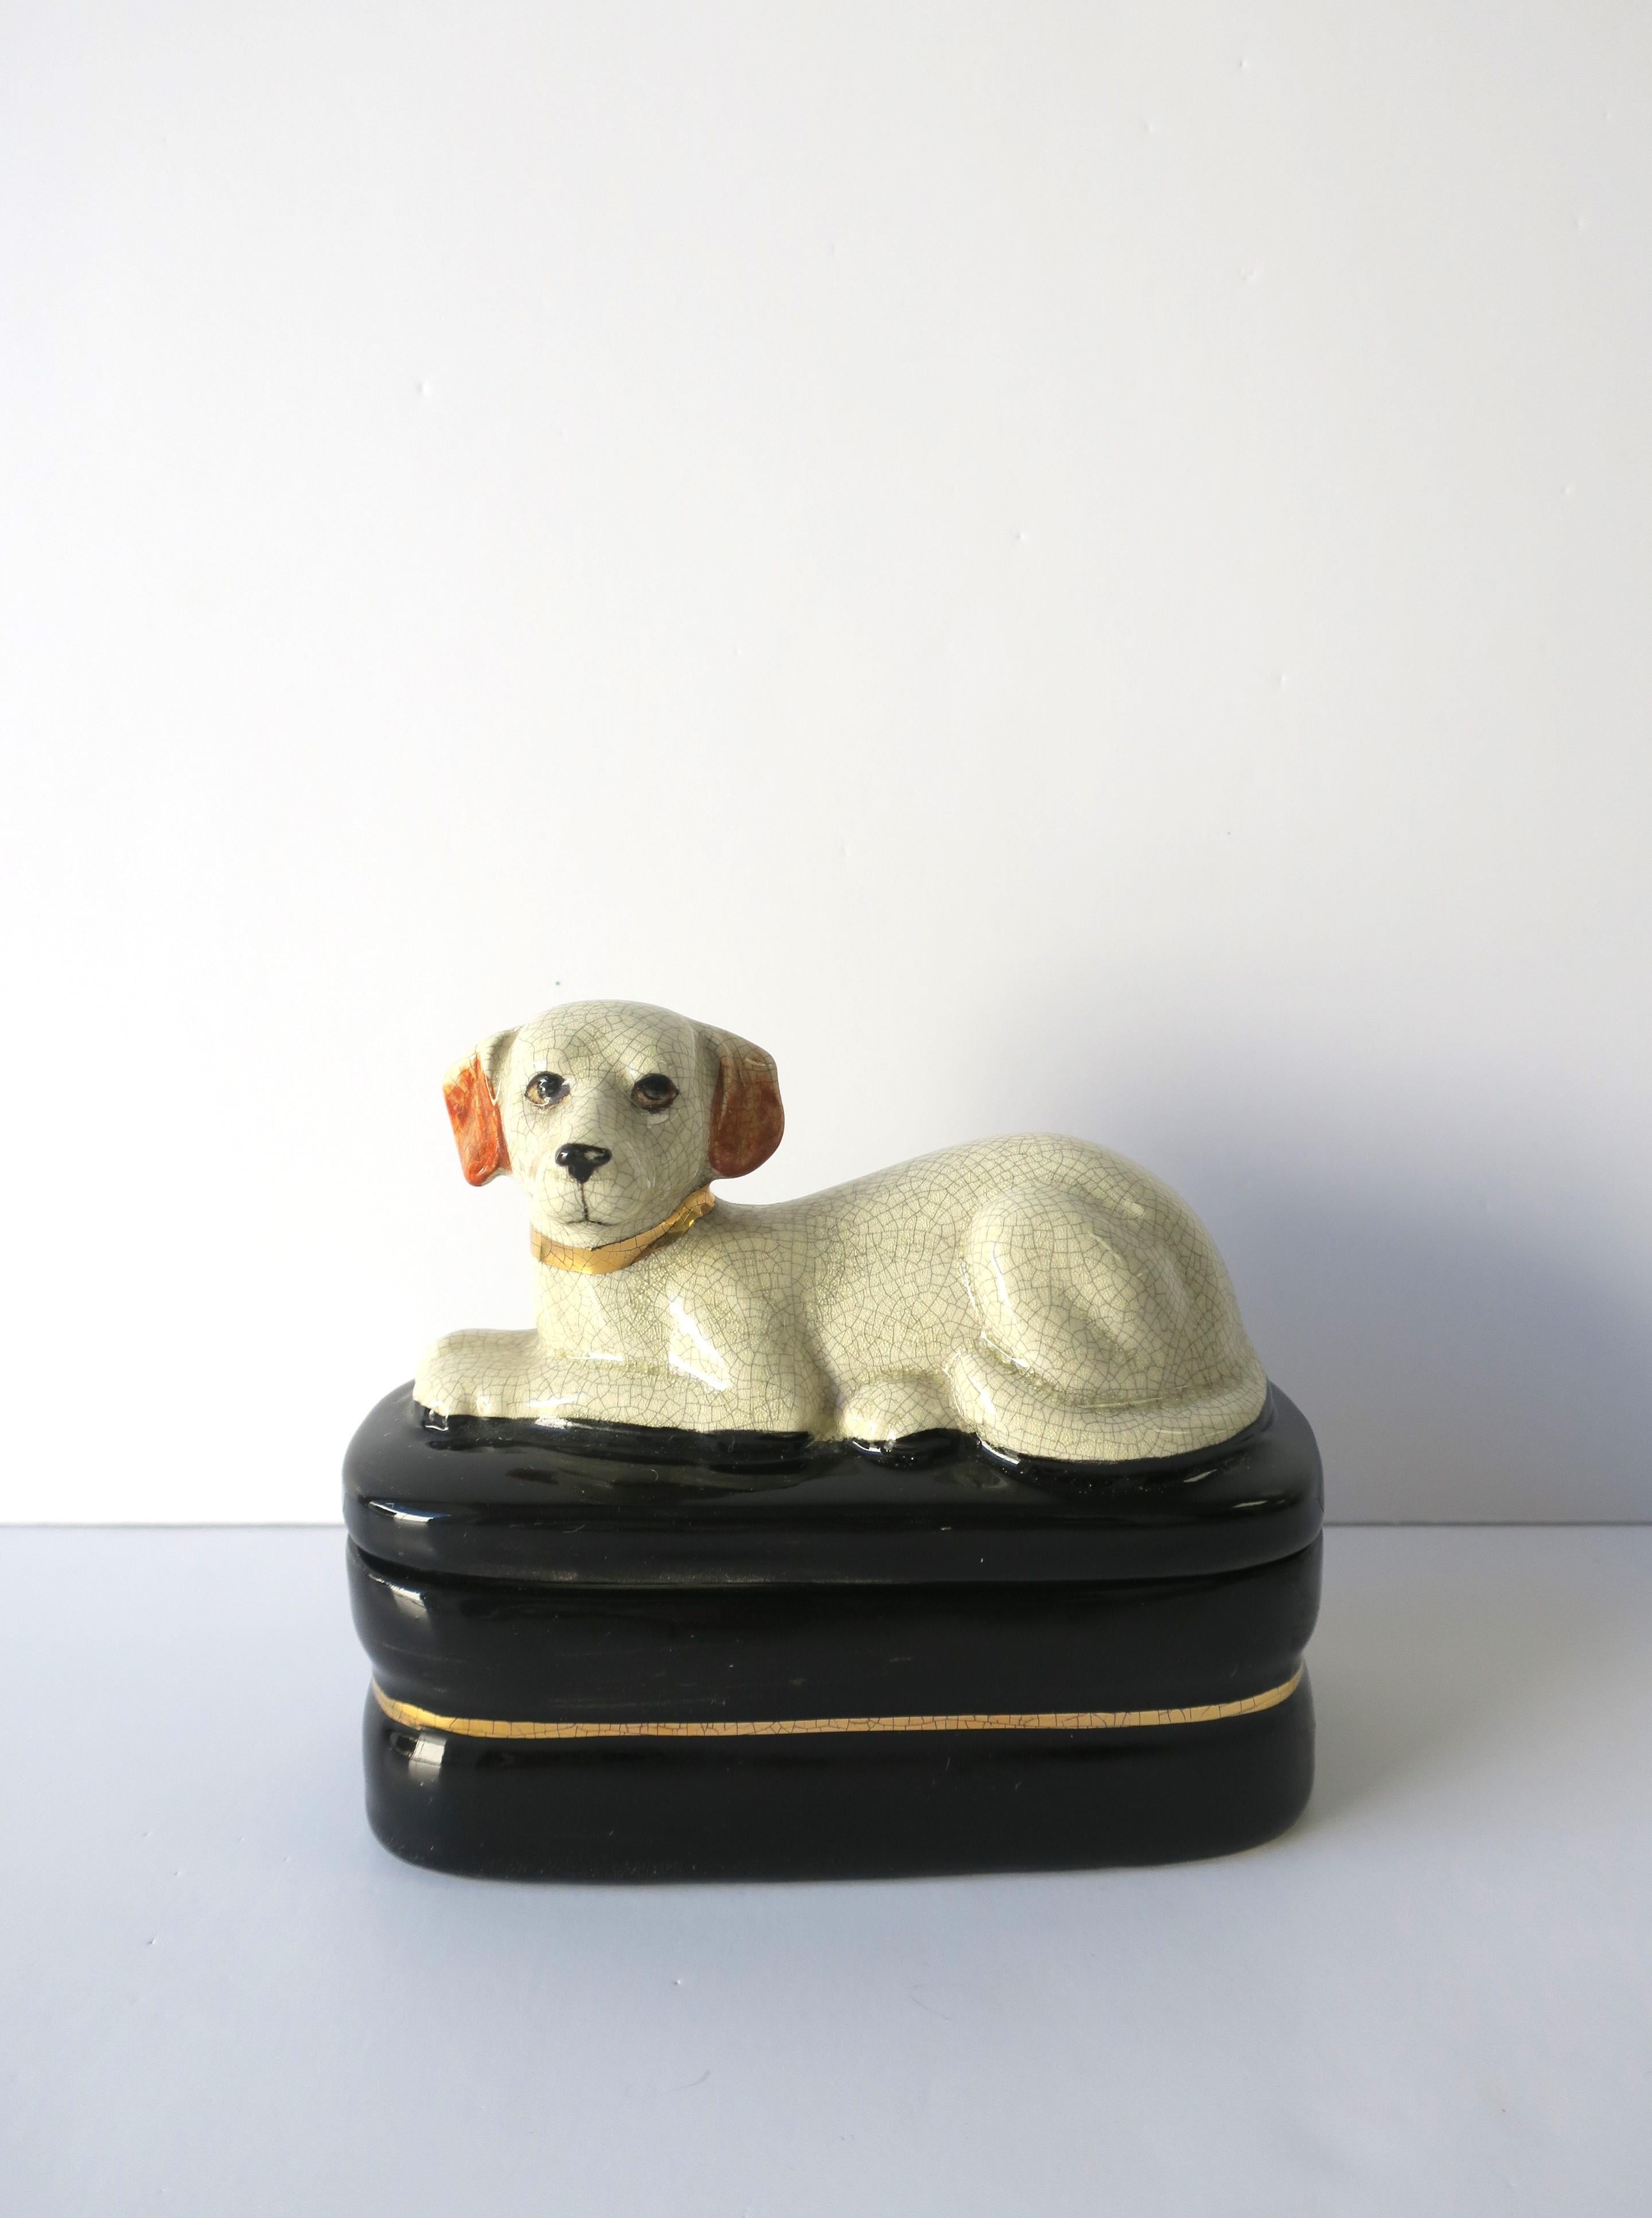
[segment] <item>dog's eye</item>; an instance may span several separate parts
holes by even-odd
[[[632,1089],[632,1098],[638,1106],[647,1111],[657,1112],[668,1108],[677,1098],[678,1089],[665,1074],[653,1073],[643,1076]]]
[[[566,1099],[571,1090],[568,1081],[560,1075],[541,1070],[530,1080],[525,1090],[528,1097],[545,1105],[552,1105]]]

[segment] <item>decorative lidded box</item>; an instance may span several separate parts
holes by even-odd
[[[873,1874],[1169,1860],[1252,1846],[1291,1823],[1310,1788],[1314,1722],[1302,1657],[1319,1605],[1320,1460],[1306,1420],[1261,1374],[1216,1252],[1183,1203],[1140,1168],[1084,1143],[1032,1137],[958,1148],[800,1202],[744,1208],[709,1192],[771,1152],[783,1124],[772,1063],[744,1041],[637,1005],[582,1004],[488,1041],[447,1083],[462,1164],[474,1183],[509,1168],[529,1193],[536,1322],[531,1332],[451,1335],[357,1431],[344,1468],[352,1607],[374,1671],[364,1725],[369,1816],[400,1855],[456,1873],[595,1879]]]

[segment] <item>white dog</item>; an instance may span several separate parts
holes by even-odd
[[[477,1185],[509,1168],[529,1195],[537,1323],[532,1332],[463,1331],[440,1340],[418,1366],[414,1397],[434,1412],[560,1422],[580,1419],[708,1431],[752,1429],[885,1443],[937,1428],[960,1428],[1012,1454],[1109,1460],[1171,1454],[1220,1443],[1259,1416],[1266,1388],[1222,1262],[1203,1227],[1174,1193],[1131,1162],[1074,1139],[1025,1136],[956,1147],[806,1199],[764,1207],[713,1201],[708,1181],[752,1171],[778,1146],[784,1122],[773,1061],[749,1043],[650,1006],[591,1002],[562,1007],[486,1042],[444,1085],[466,1177]]]

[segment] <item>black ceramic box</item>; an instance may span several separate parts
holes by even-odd
[[[431,1418],[404,1387],[377,1405],[351,1442],[344,1470],[352,1608],[374,1672],[364,1721],[368,1816],[381,1841],[405,1858],[452,1872],[510,1877],[633,1880],[873,1875],[1159,1862],[1226,1853],[1271,1838],[1299,1815],[1312,1784],[1313,1713],[1302,1657],[1319,1607],[1321,1492],[1319,1456],[1307,1421],[1276,1388],[1255,1423],[1220,1447],[1149,1462],[1083,1465],[999,1455],[961,1433],[927,1434],[888,1452],[796,1436]]]

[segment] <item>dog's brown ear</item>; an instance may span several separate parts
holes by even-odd
[[[443,1078],[443,1096],[466,1180],[480,1186],[511,1167],[498,1101],[499,1075],[514,1032],[494,1035],[467,1061],[455,1066]]]
[[[713,1177],[737,1177],[751,1172],[769,1158],[778,1146],[784,1131],[784,1116],[775,1062],[764,1050],[734,1035],[714,1030],[708,1035],[719,1059],[719,1068],[711,1110],[708,1157]]]

